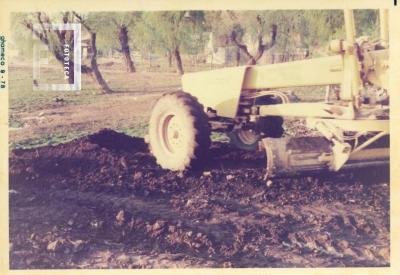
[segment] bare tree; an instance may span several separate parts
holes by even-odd
[[[64,47],[67,43],[73,49],[73,36],[70,31],[46,28],[45,24],[52,24],[50,18],[45,14],[41,12],[37,12],[35,15],[38,24],[41,28],[35,28],[33,22],[25,20],[22,22],[24,26],[32,32],[41,42],[47,46],[57,61],[59,61],[63,67],[65,66],[64,61]],[[83,64],[81,66],[81,72],[85,74],[91,74],[96,80],[103,92],[107,93],[112,91],[102,76],[98,68],[97,61],[96,35],[78,14],[72,11],[72,13],[91,35],[91,43],[92,53],[90,66]],[[71,58],[69,61],[69,68],[68,83],[74,83],[74,62]],[[63,13],[62,21],[64,24],[71,23],[70,12]]]
[[[51,24],[50,19],[44,14],[38,11],[35,15],[38,24],[41,28],[35,28],[33,23],[25,20],[21,23],[27,28],[44,44],[49,48],[56,59],[64,66],[63,45],[67,44],[72,46],[73,40],[66,30],[51,30],[45,27],[45,24]],[[57,38],[59,43],[56,45],[51,45],[51,35],[54,34]],[[74,81],[74,74],[72,69],[70,72],[68,79],[68,83],[72,84]],[[62,19],[64,23],[68,22],[68,13],[64,13]],[[73,60],[70,61],[71,68],[73,68]],[[84,72],[85,71],[90,68],[83,67]]]
[[[248,65],[255,65],[262,56],[264,52],[274,46],[276,42],[277,29],[277,25],[273,24],[271,26],[271,37],[269,43],[265,43],[263,37],[264,37],[263,30],[265,23],[261,17],[258,14],[256,18],[257,24],[257,50],[256,54],[252,55],[248,50],[247,46],[244,44],[239,42],[238,35],[235,30],[232,31],[230,37],[232,41],[241,51],[248,59]]]
[[[142,35],[142,39],[141,43],[147,47],[153,47],[157,52],[167,53],[168,63],[171,67],[173,61],[175,65],[177,73],[181,75],[184,73],[183,61],[181,56],[182,52],[190,51],[194,52],[193,48],[204,48],[204,45],[201,45],[202,40],[197,38],[203,33],[204,12],[200,11],[163,11],[161,12],[148,12],[144,13],[138,29],[141,29]]]
[[[112,91],[102,76],[101,72],[99,70],[97,62],[97,57],[96,38],[96,34],[86,23],[80,15],[75,12],[73,12],[74,16],[78,19],[78,21],[90,34],[91,39],[90,40],[92,53],[91,54],[91,62],[90,60],[92,75],[96,80],[100,87],[103,92],[107,93],[112,92]]]
[[[112,17],[112,21],[118,31],[118,36],[121,48],[121,51],[123,55],[125,62],[127,70],[127,71],[131,73],[136,72],[136,69],[133,61],[131,57],[129,43],[128,29],[128,25],[130,25],[130,23],[125,24],[123,23],[119,23],[113,18]]]
[[[236,53],[236,66],[239,66],[240,64],[240,56],[241,58],[240,52],[240,48],[237,48]]]
[[[179,47],[177,45],[173,51],[173,55],[175,58],[176,62],[177,70],[180,75],[183,75],[184,73],[182,62],[180,51]]]

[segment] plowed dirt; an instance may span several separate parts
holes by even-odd
[[[132,268],[211,267],[300,267],[389,266],[389,176],[388,167],[297,178],[285,178],[266,183],[263,179],[265,159],[263,153],[247,153],[231,148],[228,144],[220,143],[213,144],[209,161],[202,170],[179,173],[162,170],[155,162],[142,139],[131,137],[109,130],[104,130],[96,134],[64,144],[27,150],[12,150],[10,154],[10,269],[52,268]]]

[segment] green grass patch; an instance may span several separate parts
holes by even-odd
[[[142,121],[138,120],[131,126],[126,126],[118,127],[115,129],[113,130],[120,132],[121,132],[127,135],[132,136],[144,138],[144,137],[148,132],[148,122],[146,121]]]
[[[212,142],[222,142],[226,143],[230,142],[230,140],[226,133],[216,132],[212,132],[210,137]]]
[[[18,119],[15,115],[11,113],[9,117],[9,127],[12,128],[22,128],[24,125],[24,123]]]
[[[62,105],[71,104],[82,104],[92,102],[94,99],[94,94],[99,94],[94,85],[85,85],[85,88],[80,91],[53,91],[33,90],[32,77],[31,69],[27,67],[10,67],[10,77],[9,81],[10,85],[9,92],[9,105],[10,113],[17,112],[30,112]],[[46,79],[51,79],[51,75],[48,71],[45,75],[41,75],[41,79],[46,83]],[[59,102],[56,101],[57,98],[63,100]]]
[[[82,131],[76,131],[78,132],[56,133],[55,133],[44,135],[40,137],[30,138],[21,140],[17,142],[14,142],[10,143],[10,148],[13,149],[17,148],[22,149],[29,149],[39,147],[48,146],[52,146],[57,145],[62,143],[66,143],[73,140],[87,135],[91,133],[83,131]]]

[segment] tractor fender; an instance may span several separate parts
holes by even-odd
[[[184,74],[182,78],[182,87],[184,91],[196,97],[201,104],[206,108],[209,107],[217,111],[218,116],[232,118],[236,116],[243,84],[245,78],[246,72],[250,66],[240,66],[238,67],[233,67],[207,71]]]

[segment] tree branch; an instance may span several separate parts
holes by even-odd
[[[131,26],[134,22],[135,21],[133,17],[134,16],[130,17],[129,16],[128,22],[125,24],[124,25],[128,27],[132,27]]]
[[[230,37],[233,43],[249,58],[251,63],[254,64],[255,64],[255,60],[254,58],[249,52],[246,45],[239,43],[237,39],[237,35],[235,31],[232,31],[231,33],[231,37]]]
[[[116,18],[111,18],[111,20],[118,29],[121,25],[119,24],[118,23],[115,19]]]
[[[41,26],[43,34],[46,39],[48,39],[48,32],[44,25],[43,21],[41,17],[42,13],[41,12],[37,12],[37,19],[38,21]]]
[[[91,37],[90,40],[90,46],[92,50],[90,66],[84,69],[88,69],[88,70],[96,80],[99,85],[101,90],[106,93],[112,92],[111,88],[109,87],[107,83],[104,79],[98,67],[97,61],[97,57],[96,36],[96,32],[93,31],[86,23],[81,16],[74,11],[73,10],[73,14],[78,20],[80,24],[89,32]],[[82,72],[84,72],[83,69]]]
[[[271,38],[269,43],[263,43],[263,37],[261,33],[259,33],[258,40],[258,50],[256,56],[254,57],[255,61],[258,61],[262,56],[264,52],[265,51],[271,48],[275,45],[276,41],[277,29],[277,25],[273,24],[271,26]]]
[[[86,23],[83,19],[82,16],[81,16],[74,11],[72,12],[74,16],[78,19],[80,24],[90,33],[92,34],[94,33],[93,31]]]
[[[234,11],[230,10],[228,10],[226,11],[232,21],[236,21],[238,18]]]
[[[28,29],[43,43],[50,48],[50,42],[47,36],[46,36],[41,32],[35,28],[33,27],[33,23],[25,20],[21,23]],[[51,49],[51,50],[55,57],[59,62],[63,63],[64,60],[62,54],[55,48]],[[93,69],[83,64],[81,66],[81,72],[84,73],[91,73]],[[39,19],[39,14],[37,18],[39,22],[39,24],[40,24],[44,23],[43,19],[40,14],[40,22]],[[50,20],[46,17],[44,19],[47,24],[51,24]],[[58,33],[60,32],[54,31],[57,35],[61,43],[62,39],[58,36],[62,34]],[[43,30],[44,26],[42,26]]]
[[[34,28],[32,22],[28,22],[24,20],[23,23],[36,37],[40,39],[40,41],[41,41],[48,46],[49,46],[49,41],[47,37],[45,35]]]
[[[65,12],[63,15],[63,23],[66,24],[69,22],[68,16],[69,18],[69,12]]]

